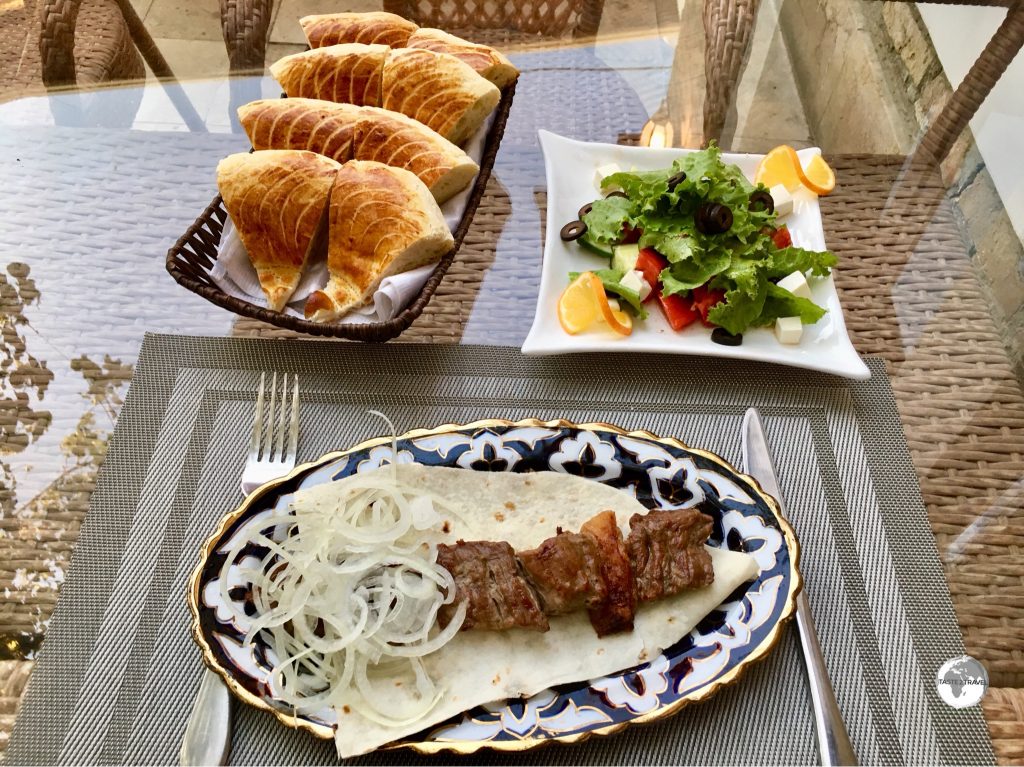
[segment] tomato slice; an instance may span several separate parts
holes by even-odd
[[[653,289],[646,300],[650,300],[654,298],[656,293],[660,294],[661,290],[660,281],[660,274],[662,270],[668,266],[667,260],[651,248],[643,248],[639,252],[635,268],[642,272],[644,278]]]
[[[792,246],[792,241],[790,233],[787,226],[784,225],[775,230],[775,231],[772,235],[773,242],[777,248],[781,249]]]
[[[636,269],[642,272],[645,280],[653,286],[649,298],[657,298],[662,311],[673,330],[680,331],[700,318],[699,312],[695,311],[688,298],[678,295],[663,295],[660,275],[663,270],[668,267],[668,262],[663,256],[653,249],[649,248],[641,248],[636,264]]]
[[[696,321],[701,316],[692,307],[688,300],[679,295],[662,295],[659,286],[658,293],[659,304],[669,324],[673,330],[679,331]]]
[[[724,299],[725,291],[709,289],[706,285],[695,288],[692,292],[692,303],[694,311],[698,314],[703,324],[712,328],[713,324],[708,321],[708,314],[710,310]]]

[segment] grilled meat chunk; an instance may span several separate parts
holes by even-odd
[[[714,574],[710,556],[703,545],[712,531],[713,520],[696,509],[686,509],[654,511],[644,515],[636,514],[630,519],[630,531],[625,545],[635,578],[637,598],[641,601],[649,601],[676,594],[685,589],[706,586],[713,582]]]
[[[536,593],[521,571],[513,549],[507,542],[475,541],[460,541],[453,546],[442,544],[438,546],[437,562],[452,574],[456,585],[455,602],[441,607],[439,618],[442,627],[448,624],[460,600],[467,601],[466,617],[461,629],[503,630],[516,627],[547,632],[549,625]]]
[[[550,616],[561,615],[602,604],[607,598],[608,589],[602,576],[597,547],[591,537],[577,533],[560,532],[559,534],[544,541],[535,549],[519,552],[518,557],[528,580],[536,590],[545,613]]]
[[[596,549],[602,577],[608,593],[603,601],[587,608],[592,625],[599,636],[632,630],[637,601],[633,571],[621,533],[613,511],[604,511],[584,523],[581,528],[581,534],[591,539]]]

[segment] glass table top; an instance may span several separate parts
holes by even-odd
[[[841,0],[763,0],[750,15],[726,3],[605,2],[596,36],[462,29],[456,31],[502,47],[522,73],[486,194],[465,245],[426,311],[397,341],[521,345],[535,316],[546,210],[544,162],[537,139],[539,128],[584,141],[699,148],[708,132],[729,152],[763,153],[780,144],[819,148],[837,173],[836,193],[820,200],[827,244],[840,255],[836,281],[852,339],[860,354],[885,357],[968,651],[986,664],[993,688],[1024,688],[1024,569],[1018,563],[1024,527],[1024,169],[1024,59],[1012,57],[1024,33],[1023,9]],[[0,95],[0,293],[3,305],[0,470],[0,659],[12,665],[30,660],[45,631],[145,332],[280,337],[288,333],[230,313],[179,287],[165,271],[165,253],[217,193],[214,169],[222,156],[250,149],[234,110],[253,99],[278,97],[281,87],[267,74],[229,76],[216,23],[184,17],[173,32],[160,0],[135,7],[180,79],[51,90],[34,81]],[[283,2],[275,11],[265,63],[304,47],[287,15],[314,12],[316,2]],[[953,93],[963,79],[980,107],[966,115]],[[21,30],[0,27],[0,37],[39,34],[30,24]],[[985,46],[996,30],[1008,43],[994,52]]]

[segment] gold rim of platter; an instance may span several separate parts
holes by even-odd
[[[799,569],[799,545],[793,529],[782,513],[775,499],[764,491],[756,479],[738,470],[715,453],[690,446],[675,438],[660,436],[646,430],[626,430],[618,426],[602,422],[577,423],[563,419],[545,421],[532,418],[516,421],[505,419],[485,419],[463,424],[448,423],[432,428],[412,430],[398,436],[398,441],[475,429],[501,427],[569,428],[638,438],[684,450],[702,457],[734,473],[748,483],[773,514],[786,541],[790,557],[790,576],[793,586],[788,593],[782,613],[771,631],[751,653],[727,673],[706,686],[664,706],[629,720],[582,732],[553,738],[525,738],[513,741],[438,741],[404,742],[383,746],[383,750],[407,748],[426,755],[448,751],[461,754],[471,754],[483,748],[505,751],[524,751],[555,742],[566,744],[579,743],[595,735],[603,736],[614,734],[631,725],[651,722],[674,714],[689,704],[707,699],[723,688],[735,682],[746,668],[766,656],[779,640],[783,626],[794,614],[796,597],[803,585]],[[313,461],[296,466],[290,473],[263,485],[251,493],[236,510],[225,515],[200,549],[200,560],[190,576],[187,596],[192,618],[192,636],[202,651],[204,663],[221,677],[231,692],[246,703],[271,713],[284,725],[306,731],[322,739],[333,739],[334,728],[303,720],[295,715],[279,710],[246,689],[218,663],[201,631],[199,612],[199,578],[215,546],[228,527],[266,493],[298,476],[355,453],[392,442],[391,435],[369,439],[343,451],[330,452]]]

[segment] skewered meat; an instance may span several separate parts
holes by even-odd
[[[535,592],[520,570],[519,563],[511,546],[505,542],[475,541],[459,541],[453,546],[442,544],[438,546],[437,562],[451,573],[456,583],[456,602],[442,607],[439,613],[441,625],[447,625],[459,600],[467,600],[467,612],[461,630],[477,629],[500,630],[516,627],[547,632],[549,625]]]
[[[636,606],[636,597],[632,567],[627,555],[623,539],[613,512],[605,511],[587,521],[581,528],[581,533],[591,538],[599,551],[602,578],[607,588],[607,595],[603,602],[589,608],[588,612],[592,625],[599,636],[632,630]]]
[[[459,541],[453,545],[439,545],[437,561],[451,573],[455,581],[456,599],[439,613],[441,624],[446,626],[460,601],[467,601],[467,614],[461,629],[503,630],[514,627],[548,631],[547,616],[558,616],[585,609],[598,636],[632,630],[637,602],[650,601],[713,583],[714,575],[711,559],[703,544],[711,533],[712,520],[695,508],[635,514],[630,520],[630,533],[624,541],[613,512],[605,510],[583,524],[579,533],[559,531],[536,548],[516,554],[507,542]]]
[[[714,577],[710,556],[702,544],[707,540],[712,528],[712,520],[694,508],[650,512],[646,515],[636,514],[630,519],[630,532],[626,541],[626,547],[635,577],[637,597],[640,601],[649,601],[676,594],[685,589],[709,585]]]
[[[591,537],[579,533],[561,532],[555,536],[543,541],[536,549],[520,552],[518,556],[528,580],[537,592],[545,613],[550,616],[566,614],[582,609],[588,609],[604,602],[607,597],[607,588],[602,577],[598,551]]]

